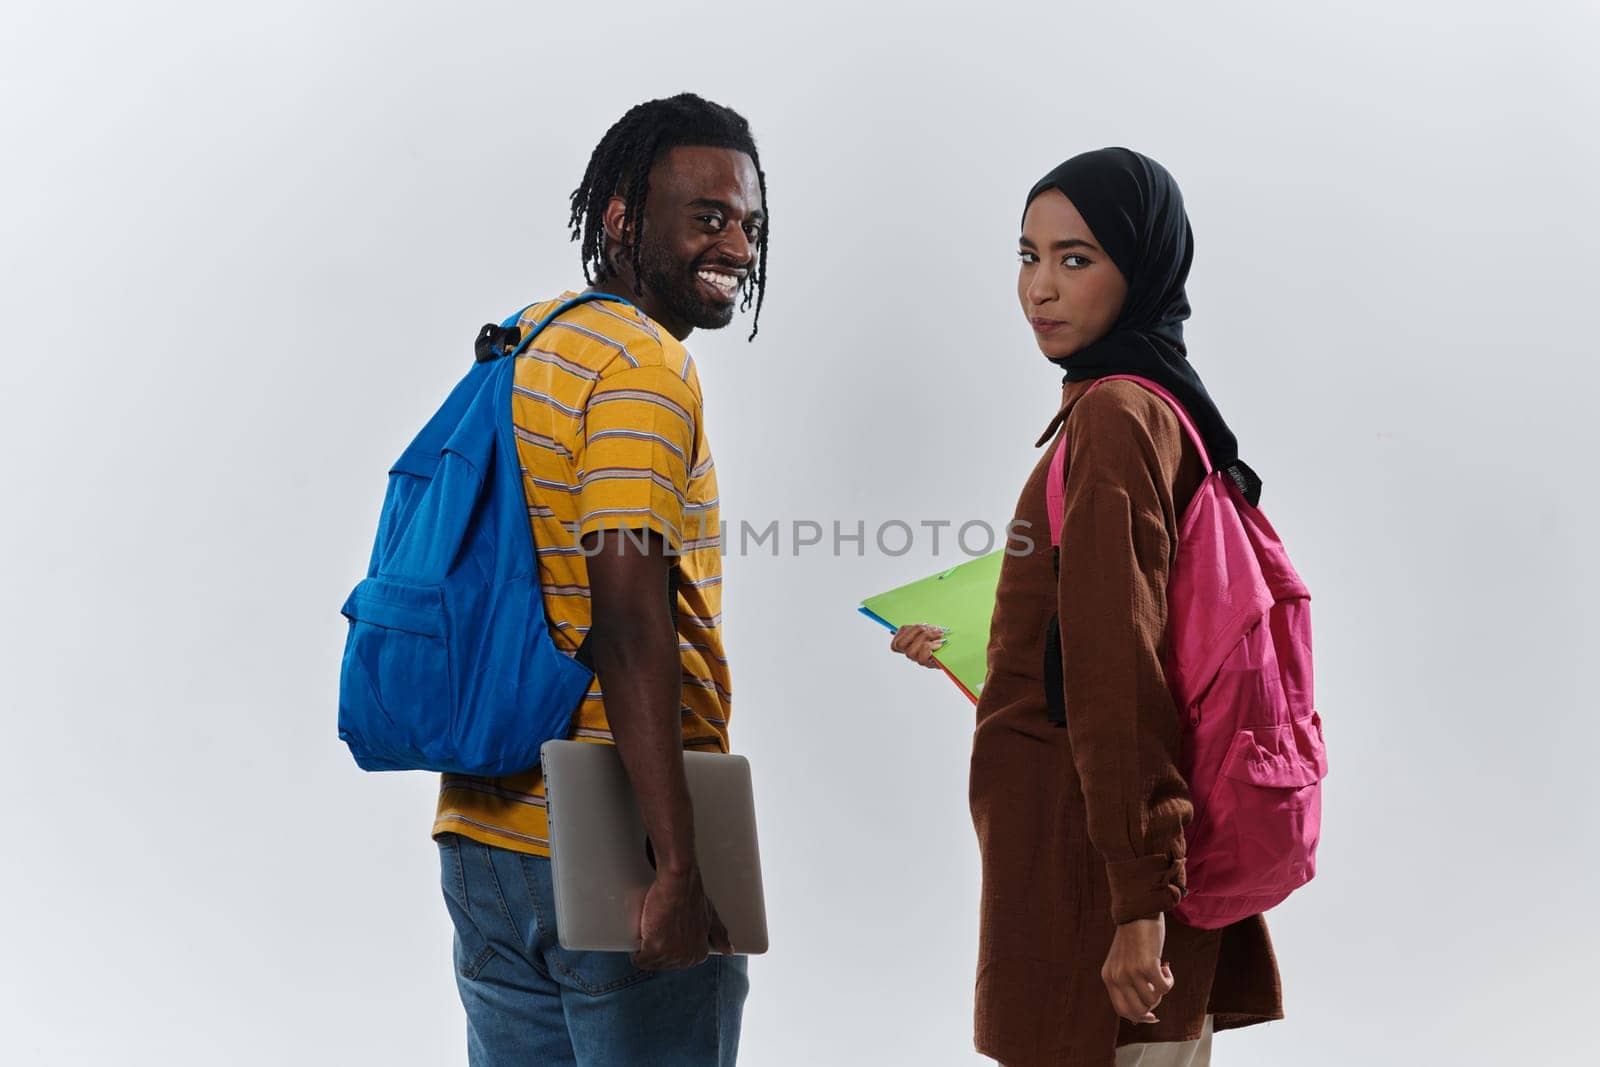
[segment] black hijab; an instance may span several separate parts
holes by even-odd
[[[1262,482],[1239,458],[1236,440],[1187,357],[1181,325],[1191,314],[1184,287],[1193,256],[1193,238],[1179,188],[1169,172],[1155,161],[1126,148],[1112,147],[1080,154],[1059,165],[1031,188],[1024,208],[1046,189],[1057,189],[1070,200],[1128,283],[1125,305],[1107,336],[1056,363],[1065,369],[1065,381],[1081,381],[1116,374],[1132,374],[1151,379],[1171,392],[1182,404],[1204,439],[1213,468],[1226,471],[1252,506],[1258,502]]]

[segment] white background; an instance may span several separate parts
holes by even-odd
[[[1197,237],[1190,351],[1267,485],[1264,501],[1315,595],[1320,698],[1332,752],[1319,880],[1273,915],[1289,1020],[1219,1038],[1219,1064],[1591,1063],[1596,728],[1592,690],[1594,481],[1597,15],[1591,4],[1199,4],[877,5],[277,3],[8,4],[0,41],[0,441],[6,460],[0,499],[0,810],[10,831],[0,878],[0,1061],[18,1064],[447,1064],[465,1061],[433,844],[431,776],[361,774],[334,736],[342,597],[363,571],[388,464],[464,369],[477,326],[582,280],[564,229],[568,196],[605,127],[637,101],[689,88],[743,110],[760,140],[773,220],[770,300],[755,344],[740,327],[694,337],[728,520],[1006,520],[1059,393],[1014,303],[1014,241],[1023,193],[1048,167],[1083,149],[1125,143],[1164,161],[1183,185]],[[754,963],[742,1061],[754,1064],[970,1064],[978,869],[964,791],[972,713],[945,680],[890,657],[885,634],[853,614],[859,598],[960,560],[943,553],[729,557],[726,617],[736,682],[735,742],[757,768],[774,952]]]

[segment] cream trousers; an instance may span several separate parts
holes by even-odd
[[[1193,1041],[1149,1043],[1126,1045],[1117,1050],[1115,1067],[1208,1067],[1211,1063],[1212,1031],[1213,1019],[1207,1015],[1201,1037]]]

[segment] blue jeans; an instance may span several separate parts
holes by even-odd
[[[581,1065],[603,1067],[718,1067],[735,1064],[742,1011],[748,988],[746,956],[714,956],[688,970],[655,972],[635,969],[627,953],[568,951],[557,944],[550,862],[544,858],[486,845],[453,833],[438,836],[443,894],[455,926],[454,957],[458,986],[467,1017],[469,1062],[474,1067]]]

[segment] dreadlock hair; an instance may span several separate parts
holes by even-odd
[[[580,242],[585,281],[593,285],[612,273],[606,258],[605,209],[612,196],[621,195],[626,203],[625,230],[631,236],[630,251],[636,286],[642,292],[641,235],[650,168],[665,151],[682,145],[732,149],[748,155],[754,163],[765,210],[767,183],[747,120],[733,110],[688,92],[668,98],[652,100],[633,107],[611,126],[592,153],[580,185],[570,196],[571,239]],[[766,279],[769,224],[763,223],[756,241],[757,262],[753,284],[747,281],[739,310],[748,310],[754,301],[755,315],[749,340],[757,335]]]

